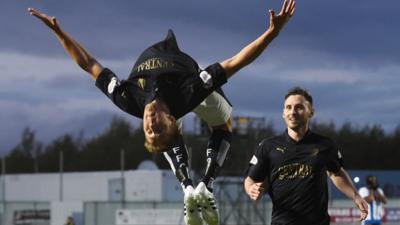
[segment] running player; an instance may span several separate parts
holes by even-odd
[[[287,127],[286,131],[280,135],[265,139],[260,144],[258,149],[252,157],[244,184],[246,192],[254,201],[261,198],[265,188],[272,199],[273,206],[272,217],[272,225],[282,224],[289,225],[329,225],[330,221],[328,213],[328,190],[327,177],[329,177],[336,187],[355,203],[362,213],[360,219],[365,219],[367,215],[368,204],[357,192],[348,174],[343,168],[341,155],[337,147],[331,139],[315,133],[309,129],[309,123],[314,113],[313,100],[311,96],[305,89],[297,87],[290,90],[285,97],[284,106],[282,115]],[[264,188],[264,179],[266,184]]]

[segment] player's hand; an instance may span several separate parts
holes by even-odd
[[[28,12],[31,13],[29,14],[36,17],[46,24],[49,28],[55,31],[61,30],[59,24],[57,20],[54,16],[52,17],[45,14],[33,8],[28,8]]]
[[[275,16],[275,12],[273,10],[269,10],[270,18],[270,25],[269,30],[275,34],[278,35],[280,31],[289,20],[294,14],[295,10],[295,4],[296,4],[295,0],[285,0],[283,4],[282,8],[279,14]]]
[[[261,199],[264,191],[263,183],[261,182],[259,183],[255,183],[250,186],[249,192],[248,194],[250,198],[254,200],[258,200]]]
[[[368,214],[368,203],[360,196],[358,195],[354,198],[354,202],[360,211],[361,212],[360,217],[360,221],[365,220]]]

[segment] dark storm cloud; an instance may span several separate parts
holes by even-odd
[[[90,49],[104,58],[136,57],[145,46],[162,38],[167,28],[175,28],[182,41],[182,45],[187,46],[202,58],[207,57],[207,52],[200,50],[205,48],[214,49],[214,45],[218,47],[217,55],[222,57],[228,52],[237,51],[239,46],[259,34],[267,25],[268,19],[267,8],[279,9],[281,1],[251,1],[244,3],[238,0],[228,1],[213,1],[209,0],[198,2],[183,3],[177,0],[163,1],[72,1],[58,1],[39,2],[27,1],[17,1],[8,4],[0,17],[1,21],[13,21],[13,23],[2,22],[1,29],[5,33],[0,48],[17,49],[24,51],[31,51],[42,54],[59,54],[63,53],[54,39],[45,28],[26,13],[26,7],[31,6],[36,7],[52,15],[56,15],[67,30],[73,34]],[[399,61],[399,53],[400,48],[396,41],[400,34],[400,30],[396,29],[400,16],[397,12],[400,2],[393,0],[383,2],[375,1],[364,2],[358,1],[329,1],[310,0],[297,2],[297,12],[295,18],[288,27],[287,35],[282,35],[280,49],[289,48],[313,50],[319,52],[326,52],[338,58],[351,59],[360,63],[367,61],[371,67],[371,62],[388,61]],[[228,45],[222,45],[224,39],[237,41],[228,41]]]

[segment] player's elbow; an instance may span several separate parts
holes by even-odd
[[[245,66],[238,58],[239,57],[235,56],[231,58],[226,60],[221,64],[225,72],[227,79],[228,79],[241,69],[241,68]]]
[[[101,72],[103,68],[94,58],[92,58],[88,60],[87,61],[80,64],[79,65],[81,68],[90,74],[91,74],[94,79],[96,79]]]

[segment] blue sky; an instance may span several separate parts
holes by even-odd
[[[95,86],[90,77],[71,61],[54,36],[42,23],[26,12],[27,7],[34,7],[58,18],[63,28],[79,41],[105,66],[110,68],[123,78],[127,76],[137,56],[148,46],[164,38],[168,29],[173,28],[181,49],[197,60],[202,67],[229,58],[264,31],[268,25],[268,8],[274,8],[277,12],[282,1],[274,0],[263,1],[221,0],[185,1],[171,0],[123,0],[113,1],[107,0],[73,1],[69,0],[47,1],[1,1],[0,28],[0,153],[5,153],[18,143],[22,131],[26,126],[34,129],[39,140],[45,143],[66,132],[75,133],[83,131],[88,138],[102,131],[114,115],[123,116],[138,124],[138,120],[119,111]],[[333,121],[339,125],[347,121],[359,126],[378,124],[389,133],[400,124],[400,44],[400,16],[398,12],[400,2],[395,0],[378,1],[344,0],[330,1],[309,0],[297,2],[296,14],[281,34],[260,58],[248,67],[242,70],[225,85],[224,89],[234,106],[234,115],[261,116],[274,123],[276,128],[283,129],[281,115],[283,94],[292,86],[299,85],[307,88],[314,95],[316,111],[315,119],[320,122]]]

